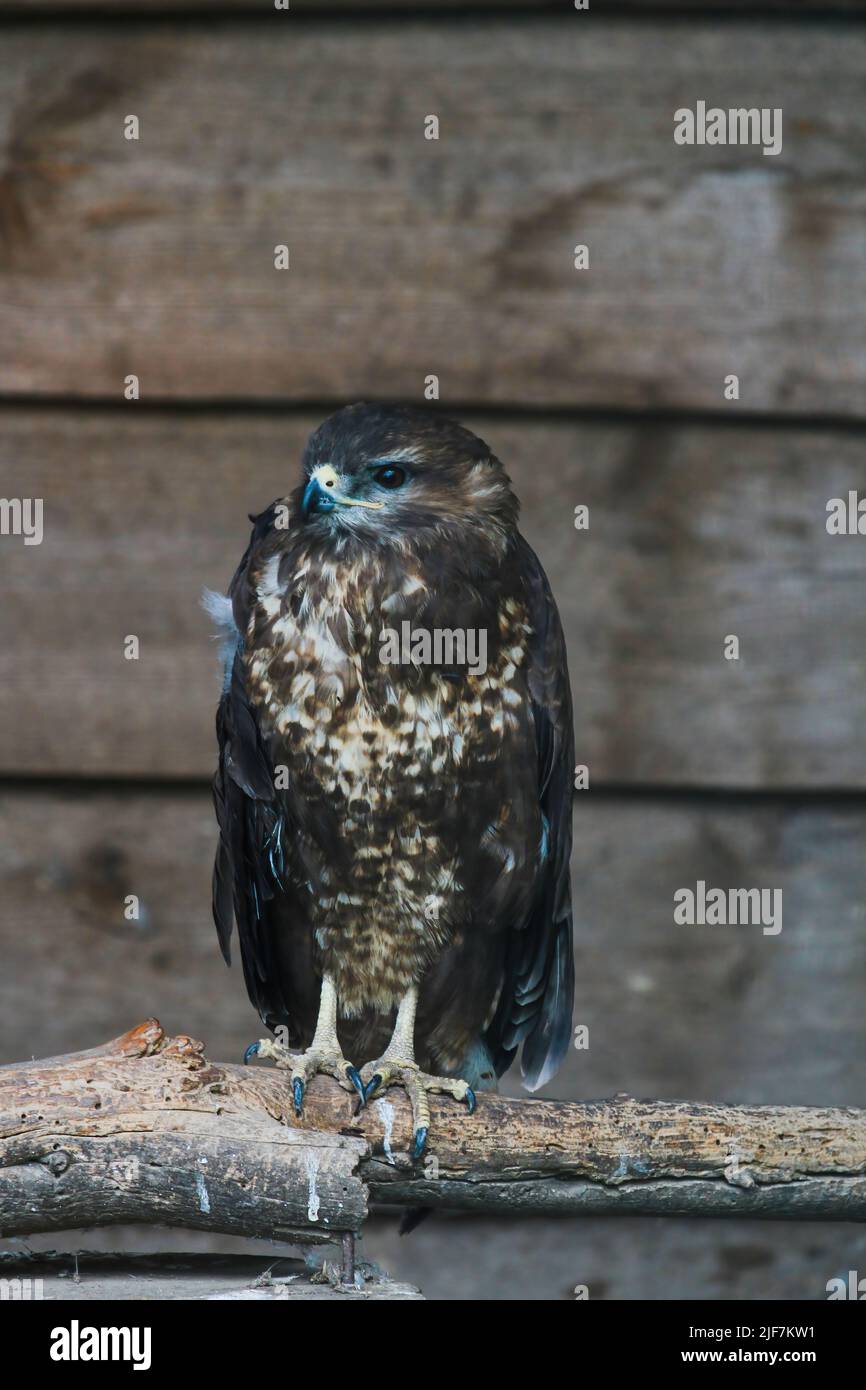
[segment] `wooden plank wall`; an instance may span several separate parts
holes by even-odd
[[[9,153],[0,191],[4,319],[16,352],[2,360],[0,391],[121,400],[127,373],[140,377],[142,400],[324,400],[383,394],[419,399],[429,373],[439,376],[442,401],[475,404],[725,409],[724,378],[739,375],[742,395],[728,413],[859,416],[866,383],[866,354],[856,307],[864,297],[862,159],[866,122],[861,96],[866,31],[769,23],[736,26],[698,19],[617,22],[573,15],[537,18],[306,21],[277,41],[273,26],[237,21],[20,25],[6,30],[0,108]],[[672,115],[697,90],[712,104],[780,107],[789,114],[782,152],[769,158],[756,148],[675,146]],[[423,139],[427,113],[440,118],[440,140]],[[128,113],[140,118],[140,140],[122,138]],[[589,246],[590,270],[574,270],[576,244]],[[289,248],[290,270],[274,270],[276,245]]]
[[[352,398],[421,400],[427,375],[440,377],[440,409],[460,414],[505,460],[523,503],[523,529],[544,560],[564,614],[575,694],[578,755],[591,777],[576,806],[577,1010],[591,1047],[570,1057],[554,1092],[574,1097],[612,1093],[772,1102],[862,1104],[866,798],[866,537],[827,535],[826,502],[863,486],[866,204],[863,4],[594,4],[588,13],[538,0],[471,4],[293,0],[288,14],[252,0],[202,6],[195,0],[0,0],[0,496],[44,499],[43,544],[0,534],[0,1060],[91,1045],[153,1011],[230,1055],[257,1032],[238,972],[224,971],[208,921],[216,650],[198,599],[203,586],[224,587],[247,539],[247,515],[294,486],[303,439],[325,413]],[[610,1297],[653,1292],[660,1267],[670,1296],[741,1288],[754,1259],[706,1271],[699,1256],[733,1238],[695,1226],[657,1253],[635,1229],[622,1271],[606,1274]],[[784,930],[676,927],[672,893],[700,878],[716,886],[782,888]],[[783,151],[674,145],[673,111],[695,103],[783,108]],[[823,1296],[813,1240],[765,1231],[749,1240],[792,1297]],[[524,1249],[527,1284],[556,1298],[573,1231],[545,1227],[544,1250]],[[513,1234],[486,1228],[473,1291],[488,1295]],[[400,1275],[424,1279],[448,1267],[451,1236],[429,1235],[423,1271],[401,1254]],[[858,1255],[840,1237],[832,1258],[854,1269]],[[128,893],[141,897],[140,922],[122,916]],[[439,115],[440,140],[423,140],[426,115]],[[140,660],[123,660],[126,635],[140,637]],[[724,660],[726,635],[740,637],[741,660]],[[290,246],[290,270],[273,269],[278,243]],[[577,243],[590,246],[590,269],[574,270]],[[130,112],[142,123],[138,142],[122,138]],[[740,377],[740,400],[724,399],[727,374]],[[141,380],[138,402],[122,396],[130,372]],[[573,526],[577,505],[590,507],[588,531]]]
[[[825,501],[856,486],[862,474],[862,441],[857,428],[629,417],[595,418],[462,413],[506,461],[523,502],[524,529],[551,573],[568,633],[581,756],[594,784],[859,789],[866,783],[866,696],[863,538],[827,535]],[[18,775],[207,777],[213,767],[212,709],[218,670],[208,622],[198,603],[203,586],[225,587],[249,535],[247,516],[293,487],[301,445],[324,411],[188,411],[115,406],[91,410],[29,406],[3,412],[0,447],[5,489],[13,496],[43,497],[44,539],[39,547],[6,539],[3,556],[7,602],[0,617],[0,754],[4,771]],[[724,661],[724,637],[740,636],[741,661]],[[140,637],[140,660],[124,660],[124,637]],[[589,506],[589,531],[574,530],[574,506]],[[41,717],[33,719],[34,683]]]

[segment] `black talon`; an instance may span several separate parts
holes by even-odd
[[[303,1080],[296,1077],[293,1081],[293,1094],[295,1114],[299,1117],[302,1111],[302,1106],[305,1090],[305,1084]]]
[[[360,1097],[361,1103],[364,1104],[366,1099],[364,1083],[361,1079],[360,1075],[354,1066],[349,1065],[346,1069],[346,1075],[348,1079],[354,1087]]]
[[[414,1134],[413,1157],[416,1161],[423,1156],[426,1146],[428,1134],[428,1127],[421,1127]]]
[[[466,1102],[469,1116],[473,1114],[476,1108],[477,1102],[476,1096],[472,1088],[467,1086],[466,1094],[464,1098]]]
[[[250,1044],[245,1050],[243,1056],[243,1064],[246,1065],[250,1062],[251,1058],[259,1052],[260,1043],[257,1041]]]
[[[367,1084],[364,1090],[364,1099],[365,1103],[381,1084],[383,1079],[381,1074],[376,1073]]]

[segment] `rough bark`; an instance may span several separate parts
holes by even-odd
[[[205,1057],[203,1045],[183,1035],[169,1039],[154,1019],[112,1042],[84,1053],[0,1067],[0,1232],[5,1236],[133,1221],[319,1242],[361,1227],[370,1200],[391,1205],[423,1205],[508,1214],[624,1213],[725,1215],[842,1220],[866,1219],[866,1112],[855,1109],[735,1106],[679,1102],[639,1102],[622,1094],[608,1101],[577,1103],[481,1096],[474,1116],[447,1098],[432,1099],[431,1149],[422,1164],[409,1161],[410,1115],[404,1093],[392,1090],[356,1116],[353,1098],[327,1078],[317,1078],[309,1088],[301,1121],[293,1116],[286,1073],[270,1067],[213,1064]]]
[[[280,1086],[262,1087],[254,1072],[211,1065],[205,1057],[203,1045],[183,1035],[169,1040],[156,1020],[149,1020],[118,1039],[91,1051],[0,1068],[0,1233],[7,1235],[130,1222],[175,1225],[252,1236],[292,1238],[296,1228],[307,1242],[333,1238],[334,1232],[358,1230],[367,1213],[366,1191],[356,1172],[368,1145],[360,1138],[286,1125]]]

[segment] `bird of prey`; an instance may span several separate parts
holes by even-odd
[[[533,1091],[551,1079],[569,1045],[573,997],[573,955],[569,870],[574,752],[566,652],[557,609],[541,564],[517,529],[518,504],[502,464],[478,436],[427,410],[357,403],[332,415],[309,437],[298,488],[260,513],[227,597],[211,596],[227,630],[225,682],[217,716],[219,764],[213,789],[219,830],[213,889],[214,918],[225,960],[236,922],[247,990],[265,1025],[285,1041],[262,1040],[249,1048],[289,1069],[296,1112],[313,1075],[326,1072],[365,1100],[387,1085],[403,1085],[412,1104],[414,1158],[423,1155],[429,1128],[428,1092],[445,1092],[474,1110],[476,1089],[493,1089],[520,1049],[524,1086]]]

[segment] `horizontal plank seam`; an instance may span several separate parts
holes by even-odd
[[[678,785],[666,783],[600,783],[575,796],[575,805],[580,805],[581,795],[589,799],[688,802],[704,801],[720,804],[744,802],[750,805],[773,805],[797,803],[843,808],[866,807],[866,788],[812,787],[807,786],[773,787],[720,786],[715,784],[697,785]],[[206,775],[174,778],[125,775],[116,776],[77,774],[65,776],[19,773],[0,775],[0,795],[18,793],[107,795],[185,797],[210,792],[212,779]]]
[[[151,7],[108,8],[108,0],[101,0],[107,8],[96,9],[93,4],[77,3],[40,8],[2,4],[0,0],[0,26],[27,24],[51,24],[76,18],[76,24],[109,25],[136,25],[168,21],[211,27],[222,20],[249,26],[290,20],[293,26],[321,28],[335,21],[382,23],[396,17],[405,22],[432,22],[455,25],[468,21],[494,24],[539,23],[574,19],[574,9],[568,0],[551,0],[541,6],[526,4],[500,9],[490,5],[469,5],[453,8],[427,4],[408,11],[386,0],[381,4],[370,3],[361,8],[342,5],[315,12],[308,10],[290,12],[290,16],[265,8],[255,12],[239,3],[211,8],[170,4]],[[598,24],[656,25],[659,20],[675,20],[685,23],[713,22],[730,26],[763,24],[864,26],[866,15],[844,6],[822,8],[817,0],[810,8],[792,12],[779,5],[766,4],[744,9],[696,3],[691,6],[659,3],[651,6],[629,4],[627,0],[607,0],[615,6],[592,18]]]
[[[516,424],[548,422],[615,426],[703,427],[779,431],[822,431],[861,436],[866,430],[866,417],[825,414],[667,407],[631,409],[623,406],[590,406],[546,405],[442,400],[436,406],[405,397],[377,397],[369,394],[363,399],[417,407],[448,415],[471,415],[477,419]],[[188,399],[154,398],[133,403],[103,397],[53,396],[28,393],[0,395],[0,413],[45,412],[135,413],[153,416],[172,415],[305,416],[330,414],[346,402],[345,398],[288,400],[272,398]]]

